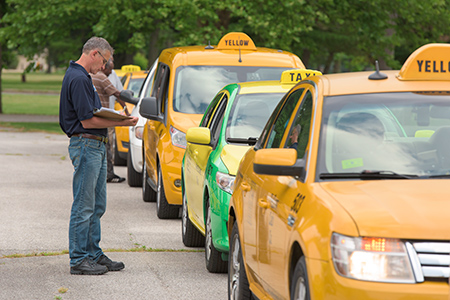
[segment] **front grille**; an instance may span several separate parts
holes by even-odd
[[[407,249],[413,268],[415,276],[417,282],[432,281],[448,281],[450,274],[450,242],[424,242],[407,242],[406,245]]]

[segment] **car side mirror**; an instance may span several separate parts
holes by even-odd
[[[264,175],[287,176],[296,176],[304,178],[305,174],[305,168],[306,164],[304,159],[297,159],[297,150],[290,148],[272,148],[270,149],[260,149],[256,151],[254,160],[253,167],[255,173]]]
[[[187,142],[195,144],[208,145],[210,144],[211,140],[211,136],[210,129],[205,127],[192,127],[187,130],[186,137]]]
[[[122,90],[120,93],[119,98],[125,102],[135,105],[137,105],[139,101],[139,98],[136,98],[132,95],[134,95],[133,91],[129,90]]]
[[[148,119],[158,121],[162,121],[159,117],[158,107],[156,98],[154,97],[146,97],[141,100],[139,112],[140,112],[140,115]]]

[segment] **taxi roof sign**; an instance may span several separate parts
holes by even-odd
[[[222,37],[217,46],[218,51],[219,50],[257,50],[255,45],[253,41],[247,34],[240,32],[230,32]]]
[[[307,69],[294,69],[290,70],[287,70],[282,73],[281,78],[280,80],[282,84],[293,84],[312,76],[319,76],[323,74],[320,71]]]
[[[129,72],[140,71],[141,69],[141,67],[136,65],[125,65],[121,67],[121,70],[125,72]]]
[[[450,44],[442,43],[431,43],[433,44],[428,44],[421,47],[416,50],[411,54],[402,67],[398,75],[398,80],[421,80],[425,81],[440,80],[450,80]]]

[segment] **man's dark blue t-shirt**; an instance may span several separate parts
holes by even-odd
[[[101,109],[101,103],[90,76],[86,70],[80,65],[73,61],[71,61],[63,79],[60,97],[60,108],[59,117],[61,129],[70,137],[75,134],[84,133],[97,134],[95,135],[107,136],[107,129],[87,129],[83,128],[81,121],[93,118],[94,108]]]

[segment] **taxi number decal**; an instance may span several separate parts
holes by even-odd
[[[352,168],[361,167],[365,164],[363,164],[363,159],[361,158],[357,158],[353,159],[344,160],[340,163],[342,163],[342,169],[348,169]]]
[[[295,198],[292,205],[291,210],[295,212],[298,212],[302,204],[306,197],[305,196],[305,195],[299,193]]]
[[[444,65],[444,61],[440,61],[422,60],[417,60],[418,68],[418,72],[435,73],[446,73],[448,70],[450,73],[450,61]]]

